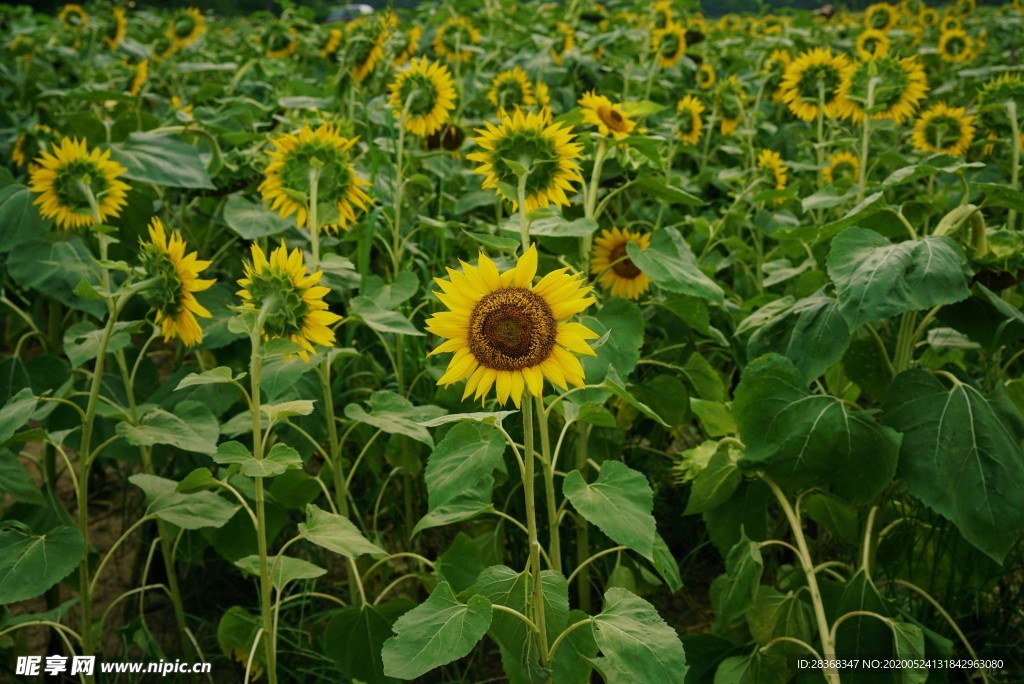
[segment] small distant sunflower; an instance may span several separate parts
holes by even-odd
[[[827,184],[837,184],[843,182],[852,183],[857,180],[859,173],[859,160],[855,155],[847,151],[840,151],[832,156],[827,166],[822,169],[822,176]]]
[[[297,39],[298,33],[296,29],[281,23],[276,22],[268,24],[258,39],[263,47],[267,57],[274,59],[280,59],[288,57],[294,54],[298,45]]]
[[[362,83],[377,67],[384,59],[384,48],[391,28],[386,17],[384,22],[374,22],[364,19],[358,19],[351,24],[352,29],[346,42],[351,47],[352,51],[348,56],[351,66],[350,74],[357,83]]]
[[[960,19],[954,15],[950,14],[946,14],[940,21],[939,27],[942,32],[945,32],[963,29],[963,25]]]
[[[677,122],[679,138],[684,143],[694,145],[699,141],[703,128],[702,115],[705,110],[704,104],[698,99],[691,95],[685,95],[677,104]]]
[[[974,55],[973,39],[963,29],[952,29],[942,32],[938,46],[938,52],[941,58],[945,61],[957,64],[963,64],[971,61]]]
[[[110,50],[116,51],[120,45],[126,33],[126,14],[124,9],[120,7],[113,8],[111,20],[107,26],[103,36],[103,40]]]
[[[569,275],[566,268],[550,272],[534,285],[538,259],[536,247],[532,245],[518,260],[516,266],[501,273],[488,257],[481,254],[476,267],[461,261],[462,273],[448,268],[449,279],[434,278],[441,291],[434,293],[449,310],[436,313],[426,321],[426,330],[447,339],[429,354],[453,353],[446,371],[436,383],[445,387],[467,378],[463,398],[485,399],[493,386],[498,403],[504,405],[510,397],[518,408],[525,392],[536,397],[542,396],[545,376],[554,386],[566,389],[568,385],[584,386],[584,370],[576,355],[595,355],[587,341],[599,336],[583,324],[568,321],[596,301],[581,275]]]
[[[283,135],[270,141],[275,149],[269,153],[271,161],[264,171],[264,178],[259,187],[262,198],[271,203],[271,208],[285,218],[295,214],[298,227],[306,226],[311,174],[314,164],[320,168],[317,186],[317,204],[333,205],[338,213],[336,220],[326,221],[319,227],[327,231],[340,228],[346,231],[355,220],[355,210],[365,210],[371,200],[362,188],[370,184],[357,175],[348,153],[358,139],[342,137],[334,126],[323,124],[314,130],[307,124],[297,133]]]
[[[511,69],[500,72],[492,79],[490,88],[487,93],[487,99],[496,107],[500,109],[511,110],[517,107],[524,108],[532,108],[536,102],[528,74],[521,67],[516,66]]]
[[[337,53],[341,45],[343,37],[343,31],[337,28],[332,28],[323,35],[318,50],[320,57],[324,59],[333,60],[337,59]]]
[[[129,88],[129,91],[132,96],[138,96],[146,82],[148,77],[149,63],[149,59],[144,59],[136,64]]]
[[[425,137],[438,131],[449,118],[451,111],[455,109],[456,92],[453,78],[447,66],[437,62],[430,62],[426,56],[419,59],[413,58],[408,66],[397,73],[390,87],[391,94],[389,103],[400,115],[404,110],[407,101],[410,101],[408,116],[404,123],[407,130],[416,135]]]
[[[47,125],[37,124],[29,131],[20,135],[16,140],[11,153],[11,158],[19,168],[25,166],[29,159],[34,159],[42,153],[51,150],[63,137]],[[38,167],[33,161],[29,166],[30,173]]]
[[[159,62],[173,55],[177,50],[177,46],[175,42],[170,39],[164,34],[158,34],[150,44],[149,52],[151,61]]]
[[[529,170],[526,182],[526,212],[551,205],[564,206],[570,204],[565,191],[574,192],[573,182],[582,182],[578,161],[581,157],[582,145],[573,141],[574,135],[571,127],[561,123],[546,124],[542,115],[516,110],[513,114],[501,113],[498,127],[485,121],[485,129],[477,129],[479,137],[472,139],[482,150],[467,155],[468,160],[482,163],[473,172],[486,176],[481,185],[486,189],[495,189],[501,197],[511,202],[515,211],[518,198],[507,196],[501,186],[518,187],[518,178],[505,160],[517,161]]]
[[[1021,124],[1024,123],[1024,79],[1019,75],[1005,74],[988,82],[984,85],[978,97],[977,115],[978,123],[987,130],[1003,140],[1010,140],[1012,132],[1012,126],[1008,114],[1006,103],[1010,101],[1015,102],[1018,120],[1018,129],[1024,128]]]
[[[639,269],[627,256],[627,244],[631,242],[636,243],[639,249],[648,249],[651,237],[649,233],[639,233],[614,227],[610,230],[605,230],[595,239],[591,258],[590,273],[598,277],[597,281],[605,289],[609,291],[612,297],[620,297],[636,300],[647,291],[651,283],[650,278]]]
[[[837,94],[845,70],[849,64],[846,56],[841,54],[833,55],[830,48],[815,48],[803,53],[789,64],[784,73],[779,87],[780,97],[796,117],[807,122],[815,120],[820,111],[826,118],[836,118],[842,114],[842,103]]]
[[[709,63],[705,62],[698,69],[696,78],[698,86],[705,90],[711,89],[716,84],[716,74],[714,69]]]
[[[404,33],[404,42],[397,47],[396,51],[397,55],[393,63],[396,66],[403,65],[415,56],[419,50],[422,37],[422,29],[419,25],[411,27],[408,31]]]
[[[734,76],[729,76],[726,80],[720,83],[715,92],[715,106],[718,113],[721,117],[720,129],[721,135],[734,135],[743,112],[743,106],[747,97],[746,89],[740,81]]]
[[[452,62],[456,61],[463,63],[469,60],[472,56],[472,51],[466,48],[471,45],[479,43],[481,37],[480,33],[467,18],[459,16],[447,19],[438,29],[432,44],[436,54]]]
[[[166,33],[168,39],[174,43],[177,49],[184,48],[198,40],[205,30],[205,19],[201,11],[195,8],[177,10],[171,17]]]
[[[315,350],[314,346],[333,347],[336,337],[330,326],[342,318],[329,311],[327,303],[322,300],[331,290],[318,284],[322,277],[322,270],[308,274],[300,249],[296,248],[289,252],[284,242],[270,254],[269,260],[256,242],[251,245],[252,264],[244,264],[245,278],[236,281],[243,288],[236,293],[243,299],[242,310],[264,313],[262,332],[264,339],[288,339],[302,346],[299,356],[306,362]]]
[[[651,34],[651,41],[652,49],[656,55],[659,66],[668,69],[673,67],[679,62],[686,50],[686,30],[680,23],[670,22],[663,28],[653,30]]]
[[[591,91],[580,98],[579,103],[581,107],[583,122],[596,126],[600,135],[604,137],[613,137],[616,141],[627,137],[634,131],[636,124],[626,112],[624,112],[621,105],[612,103],[608,98]]]
[[[546,123],[550,123],[552,118],[552,113],[550,108],[551,102],[550,91],[548,86],[543,80],[538,80],[535,85],[535,93],[536,105],[538,109],[538,113],[542,115]]]
[[[848,67],[844,73],[844,78],[837,94],[846,106],[844,114],[856,123],[863,122],[868,104],[869,83],[877,77],[873,95],[871,119],[891,119],[897,124],[912,116],[928,89],[926,76],[920,63],[914,57],[899,59],[888,55],[859,62]]]
[[[939,22],[939,15],[937,11],[931,8],[923,7],[918,15],[918,21],[921,26],[925,28],[931,28],[937,26]]]
[[[575,33],[572,27],[568,24],[564,22],[558,22],[556,26],[558,34],[551,52],[552,59],[557,64],[562,64],[566,55],[572,50],[575,45]]]
[[[674,22],[674,14],[672,9],[670,0],[659,0],[652,6],[652,22],[655,29],[662,29]]]
[[[89,16],[83,8],[77,4],[66,4],[58,15],[58,19],[63,23],[65,27],[77,32],[81,31],[87,28],[89,23]]]
[[[757,160],[758,169],[765,171],[770,173],[775,190],[784,190],[787,185],[788,166],[783,161],[779,153],[773,150],[767,149],[763,149],[759,154]],[[777,198],[772,201],[778,205],[783,202],[783,198]]]
[[[944,153],[956,156],[964,156],[972,143],[975,131],[973,123],[974,117],[967,114],[964,107],[949,108],[943,101],[930,107],[922,113],[915,124],[912,136],[913,146],[922,151],[932,153]]]
[[[898,9],[886,2],[871,4],[864,13],[864,20],[865,28],[878,30],[883,32],[893,29],[898,22],[899,16]]]
[[[873,29],[866,29],[859,34],[856,43],[856,49],[858,56],[862,59],[867,59],[877,56],[882,56],[888,53],[890,45],[890,40],[888,36],[885,32]]]
[[[718,28],[724,32],[739,32],[743,30],[744,26],[743,20],[738,14],[730,13],[721,17],[718,22]]]
[[[772,101],[779,103],[783,102],[783,93],[780,88],[782,78],[785,72],[792,60],[790,53],[785,49],[774,49],[765,60],[762,66],[762,71],[765,77],[764,86],[765,90],[772,92]]]
[[[952,12],[961,17],[966,17],[973,13],[976,8],[976,0],[956,0],[951,8]]]
[[[211,262],[198,260],[196,251],[185,255],[187,245],[178,232],[174,231],[168,240],[161,218],[153,217],[148,227],[150,242],[140,241],[142,266],[149,277],[159,279],[159,283],[142,293],[156,311],[155,322],[161,326],[165,342],[177,335],[186,346],[190,347],[201,342],[203,334],[196,317],[212,318],[211,313],[196,300],[194,293],[206,290],[216,282],[212,279],[199,279],[199,273],[209,267]]]
[[[110,159],[110,149],[102,152],[97,148],[89,150],[85,140],[63,138],[59,146],[52,147],[52,151],[43,151],[35,161],[39,167],[30,174],[30,190],[39,195],[35,201],[43,218],[54,218],[59,227],[69,229],[94,225],[94,217],[86,189],[90,190],[96,202],[100,222],[105,222],[108,217],[117,217],[126,203],[126,196],[129,186],[118,178],[127,170]]]

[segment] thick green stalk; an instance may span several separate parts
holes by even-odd
[[[541,580],[540,545],[538,539],[536,517],[536,505],[534,497],[534,445],[533,404],[528,391],[524,391],[521,404],[524,434],[524,472],[523,479],[531,571],[533,581],[531,618],[538,628],[535,638],[541,665],[546,667],[548,663],[548,654],[543,596]]]
[[[586,480],[587,460],[588,426],[582,422],[576,422],[576,467]],[[576,517],[577,568],[583,565],[589,557],[589,527],[587,521],[580,516]],[[580,571],[577,582],[578,602],[579,608],[585,612],[590,612],[591,596],[591,580],[589,566]]]
[[[540,434],[543,473],[545,486],[549,531],[549,544],[548,555],[553,569],[562,572],[562,565],[560,545],[560,535],[558,521],[558,509],[554,481],[554,466],[552,459],[548,419],[542,397],[535,397],[536,409]]]
[[[866,189],[868,156],[870,136],[870,128],[871,116],[870,111],[873,106],[874,93],[877,82],[877,76],[869,81],[867,100],[864,117],[859,166],[859,171],[857,201],[858,205],[864,198]]]
[[[596,219],[597,198],[603,164],[607,155],[608,147],[606,140],[602,137],[597,144],[591,177],[586,195],[585,212],[585,217]],[[585,273],[589,272],[589,264],[593,235],[589,234],[581,238],[581,271]]]
[[[1015,190],[1019,190],[1020,159],[1022,142],[1021,137],[1020,125],[1018,120],[1016,102],[1011,100],[1006,103],[1007,112],[1010,120],[1011,132],[1011,139],[1010,143],[1012,152],[1011,180],[1010,187]],[[1015,229],[1017,214],[1016,210],[1012,209],[1008,213],[1008,219],[1007,226],[1010,231]]]

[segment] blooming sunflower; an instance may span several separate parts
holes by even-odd
[[[943,101],[930,107],[922,113],[915,124],[912,136],[912,143],[919,150],[931,153],[944,153],[956,156],[964,156],[971,145],[976,130],[973,124],[974,117],[966,114],[966,109],[962,107],[950,108]]]
[[[815,120],[820,113],[829,118],[836,118],[843,113],[842,101],[837,95],[844,71],[850,63],[843,54],[833,55],[830,48],[814,48],[803,53],[789,64],[784,73],[779,87],[780,97],[796,117],[807,122]]]
[[[532,245],[518,260],[516,266],[501,273],[488,257],[481,254],[476,267],[462,261],[462,273],[448,268],[449,279],[434,278],[441,291],[434,293],[448,309],[434,314],[426,323],[427,331],[447,339],[429,354],[453,353],[446,371],[436,383],[445,387],[468,378],[462,398],[473,394],[475,399],[483,399],[493,386],[499,403],[504,405],[510,397],[518,408],[526,390],[536,398],[542,395],[544,378],[564,390],[570,384],[578,387],[584,385],[584,371],[576,355],[595,355],[587,341],[599,336],[581,323],[567,321],[595,302],[581,275],[569,275],[566,267],[549,273],[534,285],[538,259],[536,247]]]
[[[670,0],[659,0],[652,6],[652,23],[655,29],[663,29],[674,21],[674,14],[672,9]]]
[[[393,63],[396,66],[403,65],[415,56],[419,49],[422,38],[422,28],[419,26],[414,26],[404,33],[404,42],[397,47],[396,51],[397,55]]]
[[[403,112],[405,107],[409,107],[408,115],[404,122],[406,129],[416,135],[424,137],[436,132],[448,119],[451,111],[455,109],[456,92],[452,76],[447,66],[437,62],[430,63],[427,57],[423,57],[418,60],[414,58],[409,62],[409,66],[399,71],[390,86],[391,94],[389,103],[399,114]]]
[[[93,196],[100,223],[118,215],[126,203],[126,196],[129,186],[118,178],[127,170],[110,159],[110,150],[102,152],[97,148],[89,150],[85,140],[65,138],[51,152],[43,151],[35,161],[38,166],[30,175],[30,190],[40,195],[35,201],[42,217],[55,219],[58,226],[68,229],[90,226],[95,223],[88,190]]]
[[[692,95],[685,95],[677,104],[677,116],[678,134],[681,141],[687,144],[694,145],[699,141],[703,129],[702,116],[706,108],[701,101]]]
[[[321,58],[331,60],[335,60],[343,38],[343,32],[337,28],[332,28],[322,36],[318,51]]]
[[[58,19],[68,28],[76,32],[81,31],[87,28],[89,23],[89,16],[83,8],[77,4],[66,4],[62,9],[58,15]]]
[[[206,290],[214,284],[215,280],[198,279],[200,272],[208,268],[211,262],[198,260],[196,251],[186,255],[186,243],[176,230],[168,239],[161,218],[153,217],[148,227],[150,238],[149,242],[140,241],[142,265],[148,276],[160,280],[155,286],[145,291],[144,295],[156,311],[155,322],[161,325],[164,340],[168,341],[177,335],[186,346],[190,347],[202,341],[202,331],[195,316],[210,318],[211,313],[196,300],[194,293]]]
[[[511,110],[518,107],[525,108],[533,107],[536,103],[529,77],[524,70],[517,66],[501,72],[492,79],[490,88],[487,93],[487,99],[496,107],[500,109]]]
[[[136,64],[129,87],[129,91],[132,96],[138,96],[148,77],[149,63],[149,59],[144,59]]]
[[[822,176],[827,184],[836,184],[842,182],[852,183],[858,178],[859,170],[859,160],[855,155],[847,151],[840,151],[832,156],[827,166],[822,169]]]
[[[1018,130],[1024,128],[1021,124],[1024,120],[1024,80],[1019,74],[1015,75],[1005,74],[986,83],[978,96],[977,118],[979,123],[990,132],[1005,140],[1009,140],[1012,133],[1012,126],[1005,103],[1011,101],[1015,102],[1018,121]]]
[[[715,107],[721,117],[720,131],[722,135],[734,135],[743,112],[743,105],[747,97],[746,89],[736,76],[729,76],[726,80],[720,83],[715,92]]]
[[[942,32],[957,30],[962,30],[963,26],[961,20],[953,14],[946,14],[940,21],[939,27]]]
[[[116,51],[120,45],[126,33],[126,17],[125,10],[120,7],[114,7],[112,13],[111,21],[106,28],[103,37],[104,41],[110,50]]]
[[[61,140],[61,136],[49,126],[37,124],[30,130],[20,135],[16,140],[11,153],[11,158],[18,167],[24,167],[29,159],[33,159],[43,152],[48,151]],[[34,171],[37,166],[34,162],[29,165],[29,172]]]
[[[297,32],[295,28],[276,22],[268,25],[259,37],[259,41],[265,51],[266,56],[273,59],[281,59],[293,55],[297,48]]]
[[[466,17],[457,16],[448,19],[436,32],[432,45],[436,54],[453,62],[455,61],[463,63],[469,60],[473,52],[465,48],[471,45],[479,43],[481,37],[480,33]]]
[[[772,92],[772,101],[779,103],[783,102],[783,94],[780,88],[782,78],[788,65],[792,62],[792,58],[787,49],[774,49],[765,60],[762,66],[762,70],[765,77],[764,86],[765,90]]]
[[[383,21],[374,22],[364,19],[358,19],[350,24],[352,28],[347,43],[351,46],[353,51],[349,56],[351,67],[350,74],[357,83],[362,83],[377,67],[385,58],[384,50],[391,28],[391,18],[388,14]]]
[[[952,29],[942,32],[938,46],[938,52],[941,58],[945,61],[957,64],[963,64],[969,62],[974,56],[973,39],[962,29]]]
[[[670,22],[662,28],[654,29],[651,34],[651,46],[656,55],[659,66],[668,69],[673,67],[679,62],[686,50],[686,30],[682,25],[676,22]]]
[[[339,228],[346,230],[355,220],[355,209],[364,210],[371,201],[362,188],[370,184],[357,175],[348,153],[358,138],[343,138],[333,125],[323,124],[314,130],[307,124],[297,133],[285,134],[271,141],[275,149],[269,153],[271,160],[264,172],[264,179],[259,186],[260,194],[283,219],[295,214],[298,227],[306,226],[307,210],[313,169],[319,167],[319,177],[316,185],[318,205],[326,204],[335,207],[338,216],[325,222],[318,227],[328,231]]]
[[[887,54],[890,46],[890,40],[886,32],[873,29],[866,29],[859,34],[856,43],[856,49],[858,56],[862,59],[868,59],[875,56],[881,56]]]
[[[583,95],[579,101],[584,122],[596,126],[600,135],[606,137],[613,137],[616,141],[627,137],[634,131],[636,124],[626,112],[624,112],[620,104],[614,104],[607,98],[592,91]]]
[[[894,28],[899,18],[898,8],[883,2],[873,4],[867,8],[864,13],[864,20],[865,28],[883,31],[887,31]]]
[[[335,335],[330,326],[342,318],[329,311],[323,297],[330,292],[328,287],[318,285],[323,275],[322,270],[308,274],[300,249],[296,248],[289,252],[282,240],[281,246],[271,252],[269,260],[256,242],[251,245],[252,264],[244,264],[245,278],[236,281],[243,288],[236,293],[243,299],[242,310],[260,312],[263,317],[262,335],[264,339],[289,339],[304,348],[297,353],[305,361],[309,361],[309,353],[315,353],[314,345],[329,347],[334,345]]]
[[[177,10],[172,16],[166,32],[167,38],[174,43],[177,49],[183,48],[197,41],[205,30],[205,19],[201,11],[195,8]]]
[[[472,139],[482,150],[467,155],[468,160],[482,163],[473,172],[486,176],[481,185],[486,189],[496,189],[499,195],[513,204],[513,210],[517,210],[517,198],[506,196],[503,186],[518,187],[518,177],[505,160],[514,160],[527,168],[525,208],[527,212],[553,204],[563,206],[570,204],[565,191],[574,191],[572,182],[582,182],[578,160],[581,156],[582,145],[573,141],[574,135],[571,128],[563,123],[546,124],[542,115],[515,110],[512,115],[502,111],[498,127],[485,121],[486,128],[477,130],[479,137]]]
[[[636,300],[650,287],[651,279],[627,257],[627,245],[631,242],[636,243],[639,249],[647,249],[650,244],[650,234],[634,232],[627,229],[621,230],[614,226],[611,230],[604,230],[594,241],[591,259],[590,273],[597,276],[598,283],[614,297],[621,297]]]
[[[765,171],[770,173],[775,190],[785,190],[787,183],[788,166],[783,161],[779,153],[773,150],[767,149],[763,149],[759,154],[757,160],[758,169]],[[780,196],[772,201],[776,204],[781,204],[784,200]]]
[[[711,89],[716,84],[716,74],[714,69],[709,63],[705,62],[698,68],[696,79],[699,87],[705,90]]]
[[[923,7],[918,15],[918,21],[921,26],[925,28],[929,28],[937,26],[939,22],[939,15],[937,11],[931,8]]]
[[[877,79],[871,100],[872,106],[871,119],[890,119],[899,124],[911,116],[928,89],[926,76],[920,63],[913,57],[900,59],[889,56],[881,56],[862,61],[848,66],[838,90],[838,97],[845,105],[843,114],[857,123],[863,122],[869,99],[869,85],[873,79]]]
[[[572,50],[575,45],[575,33],[572,27],[568,24],[564,22],[558,22],[556,26],[558,35],[552,48],[551,54],[553,61],[560,66],[564,61],[565,56]]]

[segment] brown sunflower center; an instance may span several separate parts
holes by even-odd
[[[608,128],[614,132],[626,132],[628,127],[626,120],[621,113],[612,107],[600,106],[597,113],[600,118]]]
[[[548,358],[555,343],[557,325],[549,305],[541,296],[528,289],[516,287],[503,287],[485,295],[475,306],[470,317],[468,342],[471,353],[484,366],[495,370],[515,371],[538,365]]]
[[[628,258],[626,249],[628,242],[622,242],[611,249],[610,258],[613,263],[612,269],[615,274],[626,279],[633,279],[641,275],[642,271]]]

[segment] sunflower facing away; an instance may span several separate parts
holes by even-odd
[[[643,234],[614,227],[610,230],[605,230],[595,239],[591,259],[590,272],[597,277],[598,283],[614,297],[622,297],[635,300],[650,288],[650,278],[639,269],[627,256],[627,243],[634,242],[641,250],[649,247],[651,237],[649,233]]]
[[[31,130],[20,135],[16,140],[11,153],[11,158],[18,167],[24,167],[29,159],[34,159],[40,154],[51,149],[61,140],[61,136],[49,126],[36,124]],[[39,167],[34,162],[29,165],[30,173]]]
[[[634,131],[636,124],[622,108],[621,104],[614,104],[607,98],[592,91],[583,95],[579,101],[584,122],[596,126],[600,135],[604,137],[613,137],[616,141],[627,137]]]
[[[113,8],[111,20],[105,30],[103,40],[110,50],[117,50],[125,36],[126,30],[126,17],[125,10],[120,7]]]
[[[468,19],[459,16],[450,18],[438,29],[432,44],[436,54],[452,62],[457,61],[461,63],[467,62],[473,54],[467,47],[479,43],[481,35]]]
[[[779,153],[773,150],[767,149],[763,149],[759,154],[757,160],[757,165],[759,169],[770,174],[770,181],[774,183],[774,190],[785,190],[787,183],[788,166],[783,161]],[[784,200],[780,196],[772,201],[776,204],[781,204]]]
[[[149,63],[149,59],[144,59],[136,64],[129,87],[129,93],[133,96],[138,96],[146,82],[148,77]]]
[[[533,107],[536,103],[532,86],[527,73],[521,67],[516,66],[511,69],[500,72],[492,79],[490,88],[487,93],[487,98],[497,109],[511,110],[518,107],[524,109]]]
[[[335,126],[323,124],[314,130],[307,124],[298,133],[286,134],[270,141],[275,149],[269,153],[271,161],[264,171],[264,178],[259,187],[260,194],[283,219],[295,214],[298,227],[306,226],[313,165],[320,167],[317,187],[317,205],[327,204],[336,208],[337,216],[323,221],[319,227],[328,231],[339,228],[347,230],[354,221],[356,209],[364,210],[371,201],[362,188],[370,184],[357,175],[348,153],[358,139],[340,136]]]
[[[263,339],[288,339],[302,346],[299,356],[305,361],[309,361],[309,354],[315,353],[314,345],[333,347],[336,337],[330,326],[342,318],[329,311],[323,297],[330,292],[329,288],[318,284],[322,277],[322,270],[308,274],[300,249],[295,248],[290,253],[282,240],[282,244],[267,257],[257,243],[251,244],[252,264],[244,263],[245,278],[236,281],[243,288],[236,293],[243,299],[242,310],[265,312],[262,331]]]
[[[651,33],[651,48],[656,55],[659,66],[666,69],[674,67],[681,59],[686,50],[686,30],[682,25],[676,22],[670,22],[662,28],[654,29]]]
[[[856,43],[856,48],[858,56],[862,59],[867,59],[876,56],[881,56],[887,54],[890,46],[890,40],[886,32],[873,29],[866,29],[859,34]]]
[[[681,141],[687,144],[694,145],[699,141],[703,129],[702,115],[705,110],[704,104],[698,99],[691,95],[685,95],[677,104],[677,116],[678,134]]]
[[[714,69],[709,63],[705,62],[699,68],[697,72],[696,79],[699,87],[705,90],[708,90],[714,86],[716,82],[716,74]]]
[[[342,42],[343,36],[343,31],[337,28],[332,28],[321,36],[321,41],[318,48],[318,52],[321,58],[333,61],[337,58],[337,54]]]
[[[467,378],[463,398],[484,399],[493,386],[499,403],[503,405],[510,399],[519,407],[525,391],[536,397],[542,396],[544,377],[561,389],[584,385],[584,370],[576,355],[595,355],[587,341],[599,336],[581,323],[567,321],[595,302],[581,275],[569,275],[566,267],[549,273],[534,285],[538,259],[536,247],[532,245],[519,259],[515,267],[501,273],[488,257],[481,253],[477,267],[462,262],[462,273],[448,268],[449,279],[434,278],[441,291],[434,293],[449,310],[436,313],[426,321],[426,330],[447,339],[429,354],[453,353],[446,371],[436,384],[448,386]]]
[[[827,184],[834,184],[842,182],[852,183],[858,178],[859,170],[859,160],[855,155],[847,151],[840,151],[832,156],[827,166],[822,169],[822,177]]]
[[[715,92],[715,106],[721,118],[720,131],[722,135],[734,135],[743,112],[743,108],[747,95],[745,87],[735,76],[729,76],[726,80],[720,83]]]
[[[58,19],[63,23],[65,27],[77,32],[86,29],[89,23],[89,16],[83,8],[77,4],[66,4],[58,15]]]
[[[419,59],[413,58],[407,67],[399,71],[390,86],[391,95],[388,103],[395,108],[396,115],[400,115],[408,105],[409,111],[404,123],[406,130],[423,138],[438,131],[447,120],[455,106],[456,93],[453,78],[447,66],[437,62],[430,63],[426,56]]]
[[[40,195],[35,201],[43,218],[54,218],[59,227],[69,229],[94,225],[93,213],[86,190],[90,190],[95,200],[100,222],[104,222],[109,217],[117,217],[126,203],[126,196],[129,186],[118,178],[127,170],[110,159],[110,150],[102,152],[97,148],[89,150],[85,140],[63,138],[59,146],[54,146],[50,152],[44,151],[35,161],[38,166],[30,175],[30,190]]]
[[[883,31],[888,31],[895,27],[899,17],[898,9],[884,2],[870,5],[864,13],[864,20],[865,28]]]
[[[953,14],[948,14],[940,19],[939,27],[942,32],[946,32],[956,30],[962,30],[963,26],[961,20]]]
[[[845,55],[833,55],[830,48],[813,48],[792,61],[784,72],[779,89],[781,100],[786,103],[790,111],[799,119],[809,122],[817,118],[819,111],[827,118],[836,118],[843,113],[842,104],[837,95],[844,71],[850,65]]]
[[[780,88],[782,78],[793,59],[787,49],[774,49],[765,60],[762,66],[762,71],[764,75],[764,90],[772,92],[771,98],[773,102],[783,103],[783,94]]]
[[[422,39],[422,28],[419,26],[414,26],[404,33],[403,42],[399,45],[395,51],[397,55],[393,63],[396,66],[401,66],[410,60],[419,51],[420,43]]]
[[[963,64],[971,61],[974,55],[973,39],[962,29],[953,29],[942,32],[938,46],[938,53],[943,60],[955,64]]]
[[[956,156],[964,156],[972,143],[975,131],[973,123],[974,117],[966,114],[966,109],[962,107],[950,108],[943,101],[925,110],[920,116],[915,124],[912,136],[912,144],[919,150],[931,153],[944,153]]]
[[[156,311],[155,322],[161,326],[164,340],[168,341],[177,335],[186,346],[190,347],[202,341],[202,330],[195,317],[211,318],[211,313],[196,300],[194,293],[206,290],[214,284],[215,280],[198,279],[200,272],[208,268],[211,262],[198,260],[196,251],[186,255],[186,243],[176,230],[168,239],[161,218],[154,217],[149,225],[150,242],[141,242],[141,260],[148,277],[159,279],[159,283],[143,293]]]
[[[468,160],[482,163],[474,172],[485,176],[481,186],[486,189],[495,189],[501,197],[512,202],[514,212],[517,208],[517,198],[507,196],[501,186],[518,187],[518,177],[505,160],[514,160],[527,168],[525,208],[527,212],[550,205],[565,206],[570,203],[565,191],[574,192],[572,182],[582,182],[578,160],[581,156],[582,144],[573,142],[574,136],[571,127],[561,123],[546,124],[543,115],[516,111],[512,114],[501,113],[498,127],[485,121],[485,129],[476,129],[479,136],[472,140],[482,149],[467,155]]]
[[[1010,120],[1006,103],[1011,101],[1015,102],[1018,121],[1018,130],[1024,129],[1024,80],[1021,76],[1004,73],[1003,75],[986,83],[979,94],[977,104],[977,114],[979,123],[991,133],[1005,140],[1010,140],[1013,128]]]
[[[361,83],[374,71],[384,58],[384,49],[390,30],[390,22],[387,16],[383,22],[374,22],[364,19],[357,19],[350,24],[351,30],[346,43],[351,46],[352,51],[349,56],[351,67],[350,74],[357,83]]]
[[[564,22],[558,22],[556,27],[558,32],[551,53],[552,58],[555,64],[561,65],[564,61],[565,56],[572,50],[575,45],[575,33],[572,27],[568,24]]]
[[[172,16],[166,34],[179,50],[197,41],[205,30],[205,19],[201,11],[195,8],[189,8],[176,11]]]
[[[291,56],[297,50],[297,31],[293,28],[277,22],[268,25],[259,37],[259,41],[263,48],[267,57],[274,59],[280,59]]]
[[[890,119],[899,124],[913,115],[918,104],[924,97],[928,89],[926,76],[920,63],[913,57],[900,59],[890,56],[874,57],[851,65],[845,70],[843,81],[839,86],[838,95],[845,105],[844,116],[850,117],[856,123],[863,122],[869,102],[869,85],[873,79],[877,79],[871,99],[871,119]]]

